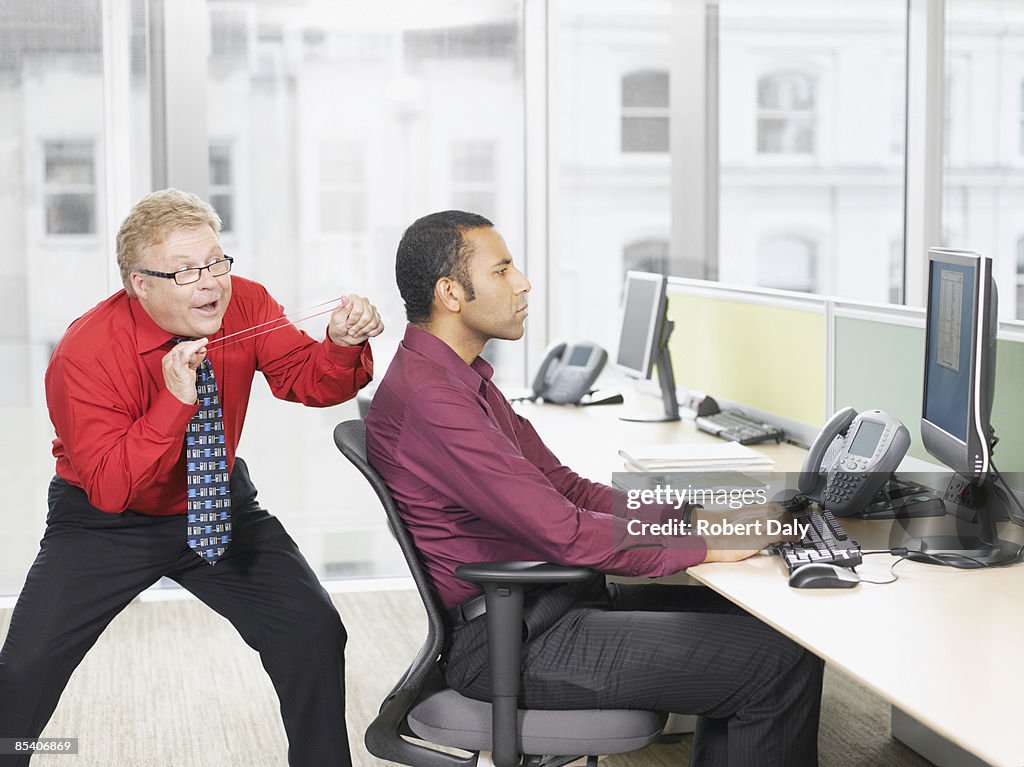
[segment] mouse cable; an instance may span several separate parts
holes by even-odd
[[[899,576],[895,573],[894,568],[904,558],[900,558],[893,562],[889,569],[892,577],[888,580],[882,581],[869,580],[861,577],[861,582],[877,585],[887,585],[893,583],[898,580]],[[885,549],[887,550],[863,551],[861,552],[862,556],[884,554],[891,554],[891,550]],[[857,571],[855,567],[853,571]]]

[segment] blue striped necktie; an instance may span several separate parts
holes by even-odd
[[[212,565],[216,563],[229,544],[231,535],[231,503],[223,415],[213,370],[209,360],[205,359],[198,369],[196,381],[199,409],[189,422],[186,435],[187,498],[187,543],[203,560]]]

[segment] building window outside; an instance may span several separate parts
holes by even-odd
[[[90,140],[76,141],[47,141],[44,145],[44,187],[45,231],[47,235],[79,235],[96,233],[96,195],[95,142]]]
[[[814,76],[799,72],[777,72],[762,77],[758,80],[757,95],[757,146],[759,154],[810,155],[816,151],[816,84]]]
[[[476,213],[493,220],[497,214],[496,205],[497,161],[496,142],[487,140],[474,140],[470,141],[455,141],[451,146],[452,202],[455,209]]]
[[[893,304],[903,304],[904,249],[902,236],[890,239],[889,278],[889,302]]]
[[[1024,236],[1017,239],[1016,270],[1016,300],[1015,317],[1018,319],[1024,319]]]
[[[227,142],[219,143],[211,142],[209,150],[209,182],[210,202],[221,218],[222,223],[221,232],[229,234],[236,231],[235,220],[233,178],[233,166],[231,146]]]
[[[1024,81],[1022,81],[1020,86],[1019,107],[1019,130],[1018,153],[1024,156]]]
[[[666,274],[670,274],[669,253],[670,247],[667,239],[661,238],[649,238],[632,242],[623,248],[623,282],[624,284],[625,272],[630,270]]]
[[[817,292],[817,247],[814,242],[804,237],[796,236],[778,236],[764,240],[758,249],[757,265],[758,285],[769,288],[812,293]]]
[[[622,115],[621,120],[621,150],[625,153],[663,153],[669,151],[669,77],[666,71],[641,71],[628,74],[622,77],[621,92]]]
[[[367,230],[366,173],[365,143],[354,139],[322,141],[320,151],[320,231],[327,234],[361,233]]]

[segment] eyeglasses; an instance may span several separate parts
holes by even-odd
[[[186,285],[199,281],[204,270],[208,270],[210,275],[216,277],[224,275],[231,271],[233,261],[233,257],[225,255],[222,259],[216,260],[205,266],[182,269],[172,273],[155,271],[146,269],[138,269],[137,272],[148,276],[172,279],[179,285]]]

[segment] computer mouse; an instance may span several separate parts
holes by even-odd
[[[810,563],[794,570],[789,579],[789,586],[795,588],[850,588],[856,586],[860,581],[859,575],[850,569],[829,563]]]

